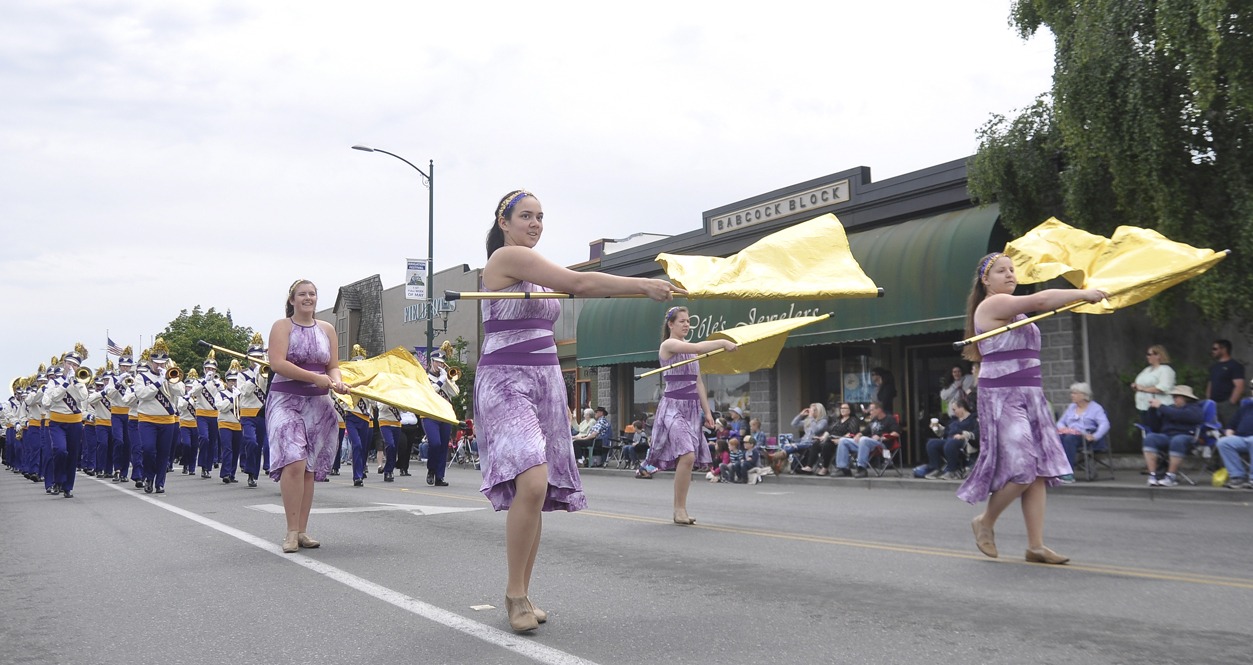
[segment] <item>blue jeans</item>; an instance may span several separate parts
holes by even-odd
[[[929,462],[928,469],[933,470],[939,469],[942,462],[947,462],[944,472],[956,473],[960,470],[961,456],[961,451],[964,447],[965,440],[954,438],[944,439],[934,438],[927,441],[926,448]]]
[[[1158,433],[1149,433],[1145,435],[1142,452],[1163,454],[1169,451],[1169,457],[1185,457],[1189,446],[1193,441],[1194,437],[1190,434],[1183,434],[1169,435]]]
[[[869,465],[869,459],[874,450],[883,446],[882,442],[865,436],[858,438],[855,443],[853,439],[842,438],[839,443],[836,454],[836,467],[841,468],[848,468],[852,450],[857,449],[857,467],[866,469]]]
[[[1224,436],[1217,441],[1217,448],[1231,479],[1241,478],[1246,480],[1249,476],[1249,469],[1241,458],[1241,452],[1249,454],[1253,463],[1253,436],[1244,437],[1238,436]]]

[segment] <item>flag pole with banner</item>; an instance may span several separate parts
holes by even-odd
[[[1061,277],[1077,288],[1102,290],[1108,297],[1099,303],[1080,301],[953,343],[957,349],[1061,312],[1070,311],[1085,314],[1106,314],[1143,301],[1170,287],[1203,274],[1231,253],[1229,249],[1218,251],[1196,247],[1170,240],[1155,230],[1120,225],[1109,239],[1072,227],[1053,217],[1007,245],[1004,253],[1012,260],[1021,284],[1038,283]]]

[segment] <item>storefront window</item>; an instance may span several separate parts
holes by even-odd
[[[703,380],[709,396],[710,407],[713,412],[725,414],[732,407],[739,407],[748,418],[751,412],[750,405],[749,374],[737,374],[735,375],[703,375]]]
[[[877,387],[872,380],[871,375],[874,368],[884,366],[887,361],[871,347],[842,345],[833,357],[828,357],[824,363],[824,376],[823,384],[825,388],[819,395],[815,395],[813,399],[826,399],[825,404],[830,407],[841,402],[864,405],[876,399]]]
[[[751,411],[750,407],[749,374],[737,375],[702,375],[709,398],[710,409],[716,413],[724,413],[733,406],[741,409],[747,418]],[[662,393],[661,374],[654,374],[633,382],[632,418],[646,416],[650,425]],[[633,374],[639,374],[656,368],[642,367],[633,367]]]
[[[633,383],[632,410],[631,419],[642,418],[651,426],[658,402],[661,396],[661,374],[657,373],[641,379]],[[657,368],[637,367],[631,368],[634,376]]]

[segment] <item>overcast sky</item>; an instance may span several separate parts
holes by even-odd
[[[281,312],[287,286],[298,276],[315,280],[326,308],[340,285],[378,273],[387,288],[403,281],[405,258],[427,255],[427,193],[417,173],[393,157],[350,150],[355,143],[385,148],[424,168],[435,161],[435,267],[483,265],[483,240],[498,198],[515,187],[535,191],[545,208],[546,233],[539,250],[563,265],[587,259],[589,241],[640,232],[677,233],[699,228],[703,211],[855,166],[869,166],[876,181],[973,154],[977,130],[993,113],[1012,114],[1050,87],[1053,43],[1047,34],[1023,42],[1008,25],[1008,1],[789,2],[390,2],[122,0],[105,1],[7,0],[0,4],[0,248],[0,377],[5,385],[82,340],[91,351],[88,366],[102,364],[106,330],[117,343],[137,345],[194,304],[232,311],[235,322],[266,332]]]

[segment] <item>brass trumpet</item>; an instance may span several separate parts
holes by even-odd
[[[76,380],[81,383],[86,383],[90,382],[93,376],[92,371],[85,367],[79,367],[76,371],[75,376]]]
[[[182,371],[177,367],[171,367],[166,370],[165,379],[170,382],[178,382],[182,380]]]
[[[449,366],[448,371],[448,375],[450,380],[454,383],[458,383],[462,373],[459,368]]]
[[[128,374],[123,380],[123,385],[128,388],[133,387],[135,380],[134,376]]]

